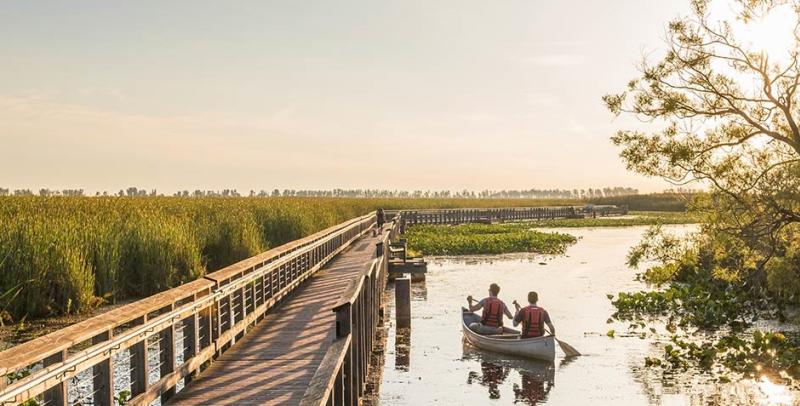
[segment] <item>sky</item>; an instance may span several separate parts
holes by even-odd
[[[689,0],[431,1],[151,1],[124,2],[76,1],[0,1],[0,187],[105,190],[135,186],[162,191],[234,188],[240,190],[361,188],[455,190],[562,188],[625,186],[656,192],[670,185],[628,172],[609,138],[616,130],[643,126],[631,117],[616,118],[603,107],[601,95],[622,91],[642,58],[664,48],[665,22],[689,11]]]

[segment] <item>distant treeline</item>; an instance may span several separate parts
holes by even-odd
[[[268,191],[264,190],[257,192],[253,190],[243,194],[235,189],[213,190],[181,190],[170,195],[178,197],[334,197],[373,198],[437,198],[494,199],[592,199],[596,198],[638,195],[639,191],[635,188],[623,187],[605,187],[604,188],[568,189],[489,190],[475,191],[468,190],[456,191],[445,190],[441,191],[421,190],[411,191],[367,189],[298,190],[290,189]],[[79,196],[87,196],[83,189],[70,189],[60,190],[40,189],[37,193],[29,189],[20,189],[12,190],[5,188],[0,188],[0,196]],[[129,187],[113,193],[105,192],[97,192],[94,196],[143,197],[166,196],[155,189],[146,189],[134,187]],[[684,194],[690,191],[678,190]]]

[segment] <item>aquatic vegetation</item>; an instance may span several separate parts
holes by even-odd
[[[655,291],[621,292],[616,296],[608,295],[617,310],[611,317],[620,320],[638,320],[661,316],[668,316],[670,324],[677,321],[677,327],[693,327],[705,329],[723,326],[744,327],[766,312],[780,310],[776,307],[759,301],[753,301],[746,291],[722,286],[711,287],[704,285],[672,285],[668,289]]]
[[[764,332],[756,329],[749,337],[742,338],[737,335],[730,334],[714,340],[694,340],[682,338],[676,335],[672,336],[670,344],[666,344],[661,358],[647,357],[644,363],[645,367],[659,367],[668,372],[675,370],[686,370],[693,367],[716,374],[722,380],[728,380],[727,371],[739,373],[747,377],[756,378],[767,375],[777,379],[788,380],[800,379],[800,342],[795,338],[790,338],[780,332]],[[720,366],[725,369],[716,368]]]
[[[425,255],[455,255],[496,254],[522,252],[533,252],[547,254],[559,254],[564,252],[568,246],[576,241],[575,237],[566,234],[556,233],[545,233],[531,229],[531,225],[527,223],[508,223],[504,224],[470,224],[450,226],[443,225],[431,226],[415,226],[408,229],[406,235],[410,249]]]
[[[683,370],[694,367],[711,372],[722,380],[729,379],[726,374],[734,372],[753,377],[766,374],[785,379],[800,379],[800,352],[797,348],[797,340],[789,339],[781,333],[754,331],[750,337],[744,337],[746,327],[760,319],[774,319],[785,321],[785,308],[798,304],[792,278],[777,285],[770,282],[770,278],[786,277],[786,257],[793,255],[791,250],[784,251],[786,255],[774,269],[767,265],[759,270],[757,264],[747,260],[747,248],[733,244],[726,238],[710,238],[702,233],[685,240],[665,235],[657,228],[647,233],[643,241],[629,253],[628,262],[632,265],[643,263],[654,264],[638,275],[639,279],[656,286],[658,290],[620,293],[608,296],[616,310],[611,320],[634,320],[642,324],[632,324],[634,330],[647,325],[642,320],[661,318],[667,321],[666,328],[673,335],[661,358],[647,357],[644,362],[645,367],[660,367],[666,371]]]
[[[558,219],[544,220],[536,222],[536,227],[612,227],[673,224],[689,224],[696,223],[700,220],[698,216],[685,212],[668,212],[646,211],[631,211],[627,217],[603,217],[579,219]]]

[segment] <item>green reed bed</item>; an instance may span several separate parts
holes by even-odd
[[[566,234],[556,233],[545,233],[531,229],[531,223],[507,223],[505,224],[471,224],[451,226],[415,226],[408,229],[406,235],[410,251],[425,255],[453,255],[496,254],[526,252],[532,252],[546,254],[559,254],[564,252],[568,246],[576,242],[575,237]]]

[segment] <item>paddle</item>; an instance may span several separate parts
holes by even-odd
[[[568,357],[580,356],[582,354],[574,348],[574,347],[567,343],[562,341],[555,337],[555,336],[551,331],[546,331],[553,336],[554,340],[558,343],[561,349],[565,354]],[[521,308],[515,299],[513,303],[515,306],[518,313]]]
[[[579,356],[582,354],[574,348],[574,347],[567,343],[560,340],[554,336],[555,341],[559,344],[560,347],[567,357],[572,357]]]

